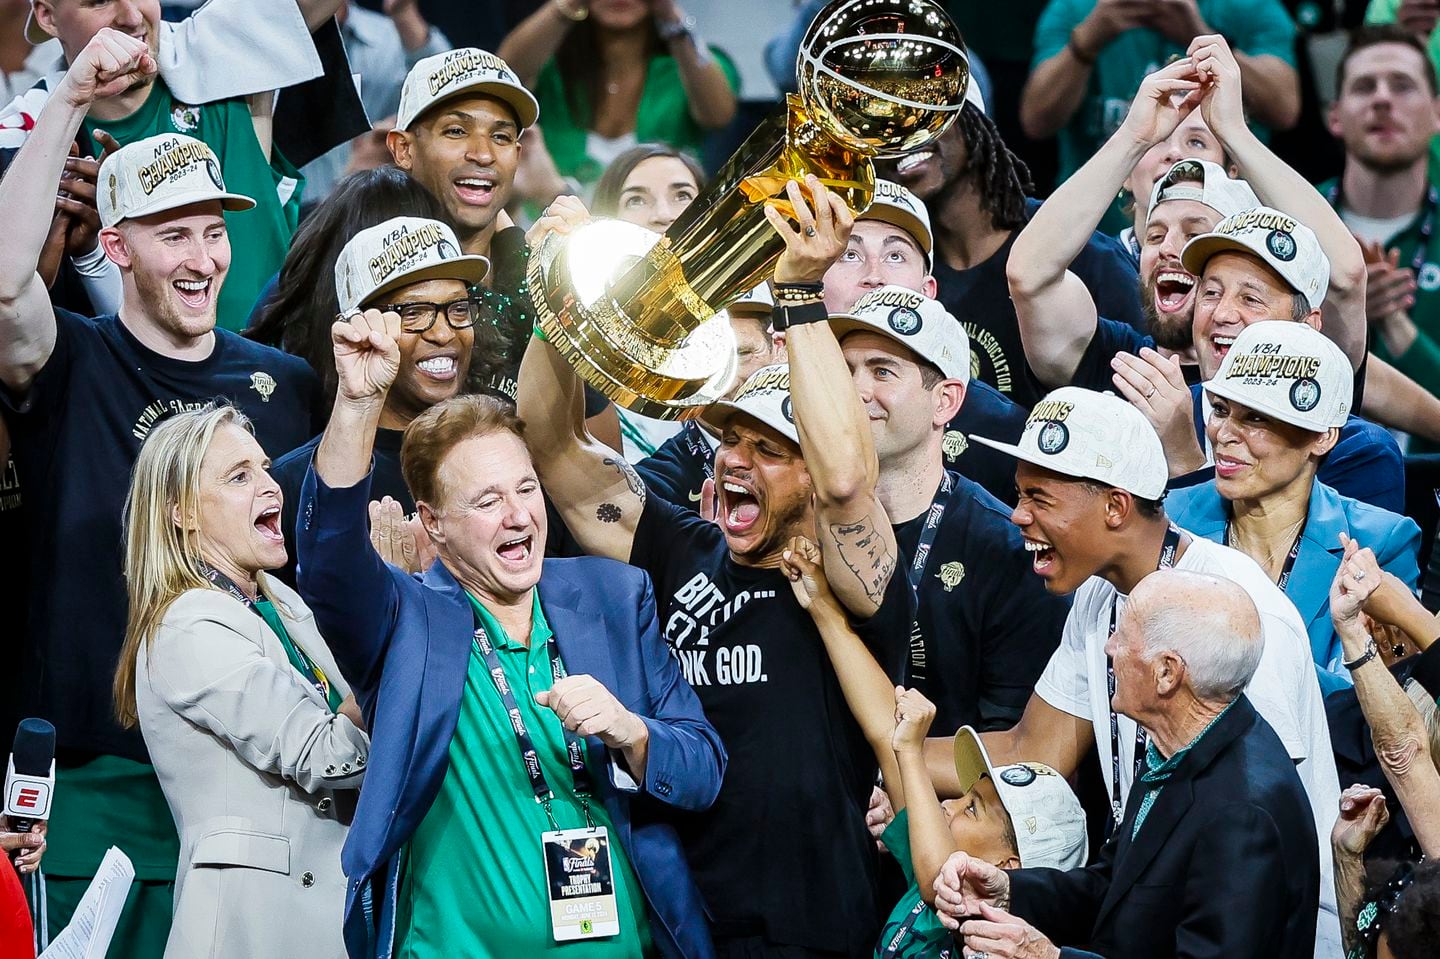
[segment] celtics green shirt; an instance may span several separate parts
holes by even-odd
[[[1082,104],[1057,136],[1059,147],[1058,185],[1072,176],[1122,124],[1143,78],[1185,54],[1187,44],[1173,42],[1154,30],[1136,27],[1117,36],[1097,55]],[[1274,55],[1294,67],[1294,23],[1279,0],[1196,0],[1200,15],[1213,32],[1226,36],[1232,48],[1251,56]],[[1033,69],[1063,51],[1072,32],[1095,7],[1095,0],[1051,0],[1036,26]],[[1134,223],[1114,204],[1099,229],[1113,235]],[[1268,139],[1266,128],[1252,122],[1251,127],[1262,140]]]
[[[880,838],[900,866],[908,885],[905,894],[892,910],[885,922],[874,954],[876,959],[939,959],[949,950],[948,955],[958,957],[960,952],[950,931],[945,929],[934,909],[924,904],[916,879],[912,861],[907,810],[901,810],[886,828]]]
[[[588,959],[636,959],[653,954],[643,892],[603,804],[595,797],[588,803],[594,824],[607,828],[621,933],[609,938],[558,943],[553,940],[540,835],[554,828],[535,797],[523,766],[513,727],[478,649],[473,642],[457,724],[449,751],[449,767],[436,799],[405,848],[397,910],[396,959],[435,959],[462,956],[472,959],[505,959],[550,955]],[[535,693],[551,688],[552,672],[546,643],[552,634],[535,591],[529,648],[512,640],[483,606],[470,596],[477,626],[486,630],[537,750],[544,776],[555,796],[550,808],[561,829],[585,827],[585,813],[574,792],[561,723],[553,711],[534,702]],[[586,760],[595,781],[605,776],[604,760],[587,755]]]
[[[144,104],[129,117],[108,121],[84,120],[84,131],[93,138],[94,129],[105,130],[123,146],[154,135],[180,133],[200,139],[209,145],[220,161],[227,190],[251,197],[258,204],[253,210],[224,213],[231,247],[231,262],[218,298],[218,326],[231,331],[242,330],[263,286],[280,268],[298,223],[303,176],[274,146],[268,160],[257,139],[246,99],[236,98],[195,106],[176,101],[163,80],[157,77]]]
[[[1408,313],[1418,329],[1415,341],[1399,356],[1392,354],[1380,336],[1372,331],[1369,351],[1412,379],[1432,395],[1440,396],[1440,240],[1432,235],[1440,226],[1440,210],[1436,209],[1435,165],[1432,161],[1430,192],[1412,221],[1398,233],[1385,242],[1386,249],[1398,249],[1400,266],[1414,268],[1416,284],[1415,301]],[[1343,205],[1339,178],[1318,185],[1318,189],[1338,212]],[[1440,445],[1412,436],[1407,452],[1416,453],[1440,453]]]

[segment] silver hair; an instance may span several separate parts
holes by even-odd
[[[1220,577],[1172,570],[1154,574],[1175,580],[1181,588],[1166,592],[1177,601],[1150,598],[1139,611],[1144,657],[1148,662],[1165,651],[1172,651],[1185,661],[1192,693],[1200,700],[1227,703],[1235,699],[1249,683],[1259,664],[1264,646],[1259,615],[1252,600],[1237,583]]]

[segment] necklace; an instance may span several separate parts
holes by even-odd
[[[1266,559],[1260,563],[1268,575],[1282,550],[1293,549],[1295,537],[1307,516],[1303,516],[1276,538],[1278,545],[1265,553]],[[1259,553],[1237,535],[1238,530],[1233,520],[1228,525],[1228,538],[1233,543],[1244,553],[1259,561]]]

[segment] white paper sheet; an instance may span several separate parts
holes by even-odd
[[[70,923],[41,954],[40,959],[104,959],[135,876],[132,861],[116,847],[112,846],[107,852],[97,872],[78,905]]]

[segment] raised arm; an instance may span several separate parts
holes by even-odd
[[[879,468],[869,421],[856,393],[840,347],[828,322],[805,322],[788,328],[787,339],[792,405],[802,453],[812,483],[819,540],[831,586],[848,610],[862,619],[878,610],[897,562],[898,551],[892,527],[875,491]],[[843,200],[812,175],[805,182],[814,200],[813,211],[794,180],[786,188],[798,221],[794,227],[774,206],[766,206],[766,218],[787,243],[774,271],[775,284],[820,284],[830,265],[845,251],[854,220]],[[805,309],[822,311],[823,306],[816,304]]]
[[[588,0],[544,0],[534,12],[515,26],[499,45],[497,55],[506,62],[526,86],[533,86],[544,64],[552,58],[576,21],[571,14],[588,9]]]
[[[1351,670],[1358,699],[1370,729],[1377,759],[1409,819],[1418,844],[1429,858],[1440,854],[1440,776],[1431,753],[1428,733],[1418,711],[1378,655],[1372,655],[1367,661]],[[1345,554],[1330,591],[1331,614],[1347,661],[1359,660],[1373,647],[1373,641],[1366,632],[1359,616],[1362,604],[1382,581],[1381,571],[1372,551],[1345,537]]]
[[[1007,278],[1028,363],[1042,382],[1055,388],[1071,383],[1096,329],[1097,311],[1089,289],[1068,267],[1085,247],[1129,173],[1153,144],[1164,140],[1195,107],[1198,98],[1187,96],[1177,106],[1175,96],[1194,93],[1200,87],[1189,61],[1181,59],[1144,78],[1124,123],[1091,159],[1055,190],[1017,237],[1007,264]]]
[[[24,393],[52,354],[57,334],[50,296],[36,269],[50,226],[69,147],[93,102],[119,93],[158,69],[144,42],[105,27],[82,50],[44,106],[34,128],[0,184],[0,210],[4,211],[5,228],[0,231],[0,382],[17,394]]]
[[[1321,330],[1341,347],[1357,369],[1364,357],[1367,337],[1365,291],[1366,267],[1360,246],[1343,222],[1313,185],[1264,145],[1247,124],[1242,102],[1241,70],[1227,42],[1220,35],[1196,36],[1187,52],[1208,92],[1200,106],[1207,123],[1262,202],[1303,222],[1314,232],[1332,267]]]
[[[642,480],[620,453],[595,440],[585,427],[583,383],[558,352],[538,335],[531,340],[521,364],[516,409],[526,424],[526,440],[543,486],[567,526],[587,553],[628,562],[647,492]],[[563,233],[588,218],[588,213],[575,197],[559,197],[530,232],[532,249],[550,229]]]
[[[1053,706],[1033,692],[1019,722],[1009,730],[982,733],[981,738],[994,763],[1001,765],[1024,761],[1042,762],[1068,778],[1075,773],[1094,744],[1093,728],[1089,720],[1082,719]],[[926,740],[925,753],[928,768],[937,793],[942,797],[953,798],[963,795],[954,764],[953,740],[948,737],[933,737]]]
[[[693,31],[676,32],[667,42],[667,49],[676,62],[691,118],[701,127],[707,130],[721,129],[731,122],[737,111],[737,99],[724,68],[712,51],[705,49]],[[672,0],[653,0],[652,8],[657,25],[662,31],[672,30],[686,20],[685,12]]]
[[[1078,24],[1067,18],[1073,5],[1052,2],[1046,7],[1036,27],[1035,44],[1037,51],[1054,51],[1034,67],[1022,93],[1020,120],[1026,134],[1035,140],[1049,137],[1065,126],[1084,101],[1095,60],[1109,43],[1121,33],[1140,25],[1150,6],[1146,0],[1099,0]]]

